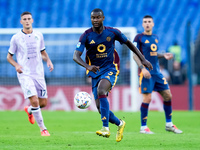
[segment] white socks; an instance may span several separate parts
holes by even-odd
[[[173,123],[171,122],[166,122],[166,126],[168,127],[172,127],[173,125]]]
[[[120,122],[119,126],[122,126],[123,124],[122,120],[120,120]]]
[[[166,126],[168,127],[172,127],[173,125],[173,123],[171,122],[166,122]],[[143,130],[147,128],[147,126],[141,126],[140,130]]]
[[[109,132],[109,127],[105,127],[107,131],[108,130]]]
[[[29,106],[28,109],[28,113],[31,114],[32,114],[32,109],[31,111],[32,106]]]
[[[147,126],[141,126],[140,130],[143,130],[147,128]]]
[[[31,110],[34,117],[37,123],[41,130],[47,129],[46,128],[44,124],[42,115],[40,107],[32,107],[31,105]]]

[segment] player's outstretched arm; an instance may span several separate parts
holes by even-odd
[[[91,65],[91,66],[84,62],[81,57],[82,53],[82,52],[75,50],[73,57],[73,60],[78,64],[84,67],[90,71],[94,72],[95,73],[98,71],[96,70],[100,71],[98,66]]]
[[[153,68],[150,62],[145,59],[145,58],[137,48],[137,46],[136,48],[130,40],[126,40],[128,41],[125,43],[129,48],[129,49],[135,53],[138,57],[143,65],[149,69],[150,70],[154,69]]]
[[[173,54],[171,53],[162,53],[164,54],[158,53],[158,58],[163,58],[163,57],[168,60],[172,59],[173,58]]]
[[[165,53],[164,55],[165,59],[169,60],[173,58],[173,54],[171,53]]]
[[[44,49],[41,53],[42,57],[43,60],[47,62],[47,67],[49,68],[50,72],[53,71],[54,67],[53,64],[50,59],[46,51]]]

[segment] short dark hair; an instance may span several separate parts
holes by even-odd
[[[98,8],[94,8],[96,9],[93,9],[91,13],[94,12],[101,12],[104,17],[104,14],[102,10]]]
[[[31,15],[32,17],[32,14],[30,12],[26,11],[22,13],[21,16],[21,17],[25,15]]]
[[[142,18],[144,19],[145,18],[149,18],[153,19],[153,17],[149,15],[146,15]]]

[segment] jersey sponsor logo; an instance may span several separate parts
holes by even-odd
[[[150,56],[157,56],[157,52],[150,52]]]
[[[93,40],[89,43],[91,44],[95,44],[94,40]]]
[[[145,42],[146,43],[150,43],[147,39]]]
[[[152,51],[156,51],[157,49],[157,45],[155,44],[151,44],[151,46],[150,46]]]
[[[103,44],[99,44],[97,48],[98,51],[100,52],[104,52],[106,50],[106,46]]]
[[[111,37],[108,36],[106,39],[109,43],[111,41]]]
[[[150,56],[157,56],[157,51],[156,53],[157,49],[157,45],[155,44],[151,44],[151,46],[150,47],[153,52],[150,52]]]
[[[37,45],[36,41],[33,42],[26,42],[27,52],[27,59],[31,59],[37,57],[37,51],[36,53],[37,49],[36,51],[37,47],[36,45]]]
[[[137,42],[135,42],[133,43],[136,48],[137,46]]]
[[[78,42],[77,46],[75,47],[80,48],[81,42]]]
[[[107,57],[107,53],[104,53],[100,54],[96,54],[96,58],[102,58]]]
[[[155,42],[158,43],[158,41],[159,40],[155,39]]]

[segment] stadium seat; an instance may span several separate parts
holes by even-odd
[[[58,77],[56,78],[63,77],[64,77],[64,71],[65,73],[64,65],[61,63],[55,63],[54,65],[54,69],[52,73],[53,75],[53,77]]]
[[[8,63],[7,64],[6,68],[7,67],[6,71],[7,69],[6,76],[9,77],[16,77],[17,75],[17,73],[14,67]]]
[[[77,72],[76,76],[79,77],[85,77],[86,75],[86,69],[84,67],[80,66],[79,67],[76,63]]]
[[[74,63],[66,63],[68,64],[63,64],[64,73],[64,77],[76,77],[76,76],[78,72],[78,70],[76,68],[76,64]]]
[[[1,63],[0,72],[0,77],[6,77],[7,75],[7,68],[8,70],[7,66],[7,62],[3,62],[5,63]],[[10,67],[12,67],[11,65]],[[13,67],[13,69],[14,69],[14,68]]]
[[[0,51],[0,62],[4,62],[2,63],[7,62],[7,60],[8,48],[6,47],[2,47]]]
[[[45,62],[44,64],[44,71],[45,77],[50,78],[48,77],[53,77],[53,75],[54,69],[53,72],[50,72],[49,68],[47,66]],[[55,69],[55,66],[54,67]]]

